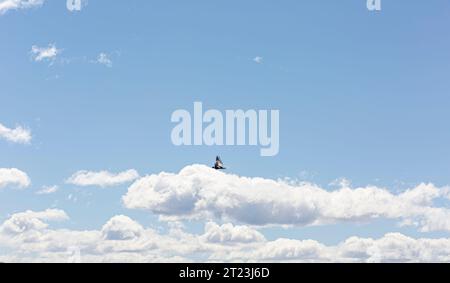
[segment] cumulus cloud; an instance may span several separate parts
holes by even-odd
[[[20,126],[17,127],[13,129],[7,127],[0,123],[0,139],[4,139],[11,142],[15,143],[26,144],[30,143],[32,136],[30,130],[27,129]]]
[[[0,0],[0,16],[10,10],[25,9],[31,8],[38,7],[42,6],[44,4],[44,0]]]
[[[131,182],[139,178],[139,173],[135,170],[133,169],[116,174],[105,171],[95,172],[82,170],[77,172],[67,179],[67,183],[79,186],[90,186],[109,187]]]
[[[57,55],[61,53],[61,50],[56,48],[57,47],[53,44],[49,44],[48,47],[41,47],[34,45],[33,45],[30,53],[31,53],[32,58],[35,62],[48,61],[53,61],[56,57]]]
[[[164,234],[143,226],[125,215],[114,216],[99,230],[82,231],[63,229],[50,229],[47,222],[67,220],[68,216],[62,210],[48,210],[40,212],[29,211],[15,214],[0,225],[0,246],[8,251],[0,257],[0,261],[13,262],[67,262],[69,256],[68,251],[75,248],[80,250],[82,262],[188,262],[193,261],[234,262],[448,262],[450,258],[450,239],[415,239],[399,233],[390,233],[378,239],[351,237],[336,245],[327,245],[310,239],[278,239],[271,241],[267,240],[254,229],[246,226],[234,226],[230,224],[219,225],[214,223],[207,223],[203,234],[188,234],[178,225],[168,233]]]
[[[203,239],[208,242],[215,243],[247,243],[260,242],[265,241],[265,237],[259,232],[247,226],[235,226],[231,223],[225,224],[220,226],[213,222],[208,222],[205,227],[205,234],[203,235]]]
[[[49,209],[40,212],[28,211],[24,212],[15,214],[3,223],[0,227],[0,232],[3,234],[15,235],[19,235],[31,231],[37,231],[42,230],[48,227],[48,225],[45,221],[58,221],[67,220],[68,218],[67,214],[64,211],[55,209]]]
[[[327,190],[313,184],[307,183],[294,184],[283,181],[260,178],[248,178],[217,171],[203,165],[194,165],[183,168],[178,174],[166,173],[155,174],[141,178],[129,187],[127,194],[123,196],[123,203],[127,208],[147,210],[164,218],[173,220],[194,219],[218,219],[260,226],[273,225],[285,225],[302,226],[332,224],[346,222],[368,222],[376,218],[399,219],[405,225],[416,225],[423,231],[435,231],[439,230],[450,231],[450,210],[444,207],[434,207],[432,203],[436,198],[446,195],[447,189],[440,189],[431,184],[423,184],[399,194],[394,194],[383,188],[372,186],[358,188],[342,187],[336,190]]]
[[[291,261],[298,262],[325,262],[332,261],[329,252],[330,252],[325,245],[313,240],[276,239],[278,240],[267,242],[252,250],[235,250],[228,254],[216,253],[211,257],[217,259],[220,257],[225,258],[225,261],[233,261],[237,260],[246,261],[287,262]]]
[[[417,262],[448,262],[450,258],[450,239],[415,239],[399,233],[389,233],[379,239],[352,237],[335,246],[328,246],[316,241],[312,240],[278,239],[274,241],[265,242],[255,249],[235,249],[227,252],[221,251],[212,255],[209,259],[221,259],[221,261],[247,261],[270,262],[357,262],[368,263],[372,262],[376,263]]]
[[[31,183],[30,179],[26,173],[18,169],[14,168],[0,168],[0,189],[6,187],[13,186],[11,187],[24,188],[29,187]]]
[[[36,192],[36,194],[41,195],[45,195],[52,194],[58,191],[59,189],[59,187],[55,185],[56,186],[46,186],[42,187],[42,189]]]
[[[160,235],[151,229],[144,229],[140,224],[125,216],[119,215],[112,218],[99,230],[82,231],[63,229],[50,229],[47,221],[60,221],[69,219],[66,213],[60,210],[48,210],[40,212],[29,211],[15,214],[0,225],[0,247],[10,250],[9,254],[4,255],[2,260],[14,262],[68,262],[70,255],[67,251],[79,250],[82,256],[82,262],[126,262],[130,261],[143,262],[159,262],[188,261],[177,255],[170,255],[172,252],[182,254],[185,249],[181,247],[175,252],[175,246],[179,243],[188,244],[173,237]]]
[[[120,215],[112,218],[103,226],[102,231],[103,238],[109,240],[125,240],[136,239],[142,236],[144,229],[142,226],[128,217],[126,216]]]
[[[144,229],[140,224],[128,217],[123,215],[118,215],[110,219],[102,228],[100,232],[102,237],[98,241],[96,251],[102,254],[111,254],[128,252],[137,254],[151,251],[157,247],[157,240],[158,242],[160,237],[156,232],[151,229]]]

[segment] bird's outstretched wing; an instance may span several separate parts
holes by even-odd
[[[221,168],[222,166],[223,168],[223,163],[219,156],[217,156],[216,159],[216,166]]]

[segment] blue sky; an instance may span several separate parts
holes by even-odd
[[[80,187],[64,182],[78,170],[120,172],[134,168],[142,176],[166,171],[176,173],[190,164],[211,164],[219,154],[230,168],[226,173],[271,179],[286,178],[309,181],[331,190],[330,182],[345,177],[355,186],[375,185],[397,193],[425,182],[441,187],[450,184],[450,132],[448,128],[450,97],[450,40],[447,35],[450,22],[450,2],[441,0],[432,3],[417,1],[383,1],[382,12],[367,11],[365,1],[255,1],[120,1],[92,0],[79,12],[68,12],[64,1],[48,1],[40,6],[29,9],[10,10],[0,16],[0,123],[11,128],[21,124],[31,130],[32,140],[28,146],[0,140],[0,168],[18,168],[28,174],[32,184],[26,190],[0,189],[0,220],[4,221],[13,214],[27,210],[41,211],[51,207],[65,210],[70,217],[69,221],[51,225],[71,229],[97,229],[114,215],[124,214],[147,226],[167,227],[156,214],[125,208],[121,200],[131,183],[111,188]],[[178,109],[192,110],[194,101],[201,101],[206,109],[280,109],[280,154],[275,157],[260,157],[258,147],[176,147],[170,142],[171,113]],[[336,244],[351,236],[380,237],[389,232],[399,232],[412,237],[447,237],[448,231],[423,233],[412,227],[400,227],[393,219],[381,219],[368,223],[348,223],[315,227],[261,228],[268,240],[282,237],[318,240],[326,244]],[[53,43],[61,52],[52,60],[36,62],[30,53],[32,46],[46,47]],[[204,221],[185,222],[189,232],[202,233]],[[42,186],[60,186],[56,194],[36,195]],[[111,67],[96,62],[102,52],[113,62]],[[253,60],[258,56],[263,58],[260,64]],[[68,195],[76,196],[78,201],[69,200]],[[443,207],[448,207],[447,201],[439,200]]]

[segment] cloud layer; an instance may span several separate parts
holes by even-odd
[[[178,174],[164,173],[142,177],[134,182],[122,199],[127,208],[147,210],[159,215],[169,228],[147,228],[125,215],[117,215],[108,220],[100,229],[84,231],[51,228],[50,222],[69,220],[68,215],[62,210],[28,211],[14,214],[0,225],[0,247],[6,251],[0,261],[13,262],[70,262],[74,250],[80,252],[82,262],[187,262],[191,261],[238,262],[448,262],[450,258],[450,239],[413,238],[399,233],[389,233],[378,239],[355,237],[350,237],[335,245],[329,245],[310,239],[277,238],[269,241],[259,229],[265,226],[299,226],[332,224],[346,222],[368,222],[377,218],[397,219],[401,225],[416,225],[423,231],[449,230],[449,211],[444,207],[434,207],[435,201],[445,202],[449,195],[449,188],[438,188],[430,184],[423,184],[399,194],[393,194],[385,189],[376,187],[350,188],[349,182],[341,182],[341,189],[327,190],[308,183],[296,183],[260,178],[248,178],[217,171],[201,165],[184,167]],[[132,181],[140,177],[134,169],[119,173],[79,171],[69,178],[68,183],[84,186],[112,186]],[[26,187],[30,185],[29,176],[17,169],[0,169],[0,186]],[[198,219],[205,222],[204,231],[198,235],[186,232],[181,221],[188,219]],[[44,191],[54,191],[51,186]]]
[[[30,130],[24,128],[20,126],[17,127],[13,129],[7,127],[0,123],[0,139],[4,139],[6,140],[14,143],[27,144],[31,142],[32,136]]]
[[[330,246],[310,239],[286,239],[282,238],[271,241],[265,239],[258,231],[246,226],[236,226],[229,224],[208,223],[203,234],[191,234],[186,232],[178,225],[173,225],[169,232],[163,233],[144,227],[127,216],[122,215],[114,216],[99,230],[81,231],[62,229],[51,229],[48,222],[68,220],[67,214],[61,210],[52,209],[39,212],[30,211],[14,214],[0,226],[0,246],[9,250],[0,257],[0,261],[9,262],[71,262],[72,251],[78,250],[81,262],[186,262],[195,261],[232,262],[377,262],[448,262],[450,258],[450,239],[416,239],[397,233],[390,233],[378,239],[351,237],[336,245]]]
[[[80,186],[90,186],[109,187],[131,182],[139,178],[139,173],[135,170],[131,169],[117,174],[106,171],[95,172],[83,170],[77,172],[67,179],[66,183]]]
[[[351,188],[346,185],[337,190],[329,191],[311,183],[291,184],[286,182],[260,178],[248,178],[217,171],[202,165],[194,165],[183,168],[178,174],[164,173],[143,177],[131,185],[123,199],[126,208],[147,210],[171,220],[196,219],[217,219],[259,226],[274,225],[285,225],[302,226],[331,224],[347,222],[368,222],[374,219],[383,218],[400,220],[401,224],[418,226],[423,231],[435,231],[439,230],[450,231],[450,210],[444,207],[433,207],[433,201],[448,196],[448,188],[438,188],[431,184],[423,184],[399,194],[393,194],[386,189],[373,186],[358,188]]]
[[[31,183],[30,179],[26,173],[18,169],[14,168],[0,168],[0,189],[5,187],[24,188],[29,187]]]

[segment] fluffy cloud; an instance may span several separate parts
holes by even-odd
[[[205,227],[205,234],[203,235],[203,239],[208,242],[213,243],[247,243],[260,242],[265,241],[265,237],[259,232],[246,226],[235,226],[229,223],[224,225],[220,226],[213,222],[208,222]]]
[[[271,262],[319,262],[340,261],[336,256],[333,260],[330,253],[332,248],[329,248],[317,241],[309,240],[277,239],[277,240],[264,243],[253,249],[236,249],[225,253],[221,252],[213,254],[211,258],[218,260],[222,257],[222,261],[248,261]]]
[[[422,184],[401,194],[394,194],[385,189],[372,186],[360,188],[350,188],[346,186],[334,191],[327,190],[311,183],[291,184],[286,182],[260,178],[248,178],[217,171],[202,165],[194,165],[183,168],[178,174],[162,173],[143,177],[131,185],[123,199],[124,206],[131,209],[144,209],[168,219],[177,220],[199,218],[212,219],[217,218],[227,221],[233,221],[253,225],[291,225],[298,226],[332,224],[343,222],[367,222],[376,218],[399,219],[405,225],[416,225],[423,231],[450,230],[450,210],[443,207],[432,207],[433,199],[447,195],[447,189],[440,189],[430,184]]]
[[[43,221],[58,221],[67,220],[68,218],[67,214],[64,211],[55,209],[49,209],[41,212],[28,211],[20,213],[15,214],[12,216],[0,226],[0,232],[3,234],[17,235],[24,234],[25,232],[42,230],[48,227],[48,224]]]
[[[0,189],[8,186],[12,186],[20,188],[24,188],[28,187],[31,183],[31,182],[27,174],[24,172],[15,168],[7,169],[9,168],[0,168]]]
[[[220,226],[214,223],[207,223],[204,234],[197,235],[186,233],[178,224],[168,233],[163,234],[143,226],[126,216],[121,215],[112,217],[100,230],[78,231],[63,229],[49,229],[48,221],[59,221],[68,219],[66,212],[59,210],[48,210],[40,212],[29,211],[13,215],[0,226],[0,246],[8,251],[0,257],[0,261],[13,262],[66,262],[70,260],[71,251],[79,250],[82,262],[182,262],[193,261],[236,262],[448,262],[450,258],[450,239],[416,239],[397,233],[390,233],[378,239],[351,237],[337,245],[331,246],[312,240],[285,239],[267,240],[258,232],[250,227],[227,224]],[[247,241],[252,238],[256,241]]]
[[[130,170],[115,174],[107,171],[94,172],[82,170],[75,173],[66,181],[67,183],[79,186],[92,186],[109,187],[131,182],[139,177],[139,173],[135,170]]]
[[[20,126],[17,127],[13,129],[9,128],[8,128],[0,123],[0,139],[4,139],[11,142],[25,144],[31,143],[30,142],[32,138],[30,130],[24,128]]]
[[[142,252],[151,251],[156,248],[157,244],[156,243],[159,237],[156,232],[150,229],[146,230],[138,223],[126,216],[118,215],[110,219],[101,229],[101,239],[99,239],[96,249],[98,253],[107,254],[121,253],[125,252],[138,254]]]
[[[41,47],[34,45],[32,47],[31,51],[32,59],[37,62],[44,61],[53,61],[60,52],[61,54],[61,50],[57,49],[55,45],[53,44],[49,44],[48,47]]]
[[[258,248],[245,250],[241,249],[237,249],[224,253],[223,251],[213,254],[209,259],[221,259],[221,261],[248,261],[271,262],[373,262],[377,263],[382,262],[394,263],[397,262],[448,262],[450,259],[450,239],[415,239],[399,233],[389,233],[379,239],[352,237],[335,246],[328,246],[313,240],[305,240],[279,239],[261,244]]]
[[[25,9],[42,6],[44,2],[44,0],[0,0],[0,15],[5,13],[10,10]]]
[[[103,226],[101,230],[81,231],[62,229],[49,229],[48,221],[59,221],[68,219],[66,212],[59,210],[48,210],[40,212],[30,211],[14,214],[0,226],[0,248],[11,251],[0,258],[2,261],[15,262],[69,262],[75,251],[79,251],[83,262],[126,262],[130,261],[143,262],[170,262],[189,261],[180,256],[171,254],[183,254],[186,249],[178,245],[187,245],[188,243],[171,236],[161,235],[151,229],[144,229],[140,224],[125,216],[116,216],[112,218]]]
[[[121,215],[112,218],[103,226],[102,231],[103,238],[109,240],[125,240],[136,239],[142,236],[144,229],[141,225],[132,220],[128,217]]]

